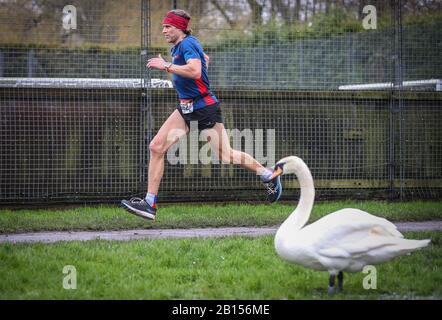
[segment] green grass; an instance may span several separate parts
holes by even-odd
[[[326,293],[328,273],[318,272],[284,262],[275,254],[272,236],[256,238],[237,237],[216,239],[150,240],[122,242],[115,241],[65,242],[53,244],[0,244],[0,299],[330,299]],[[442,232],[425,232],[421,233],[406,233],[405,237],[417,239],[431,238],[432,242],[429,247],[408,256],[401,257],[377,267],[377,290],[365,290],[362,284],[366,273],[345,274],[344,292],[330,298],[337,299],[395,299],[442,298]],[[63,275],[62,270],[65,265],[74,265],[77,271],[77,290],[67,290],[62,287]]]
[[[284,221],[294,208],[296,203],[291,204],[261,204],[257,205],[243,204],[208,205],[195,204],[167,205],[161,206],[155,222],[145,220],[130,214],[116,206],[111,206],[81,207],[53,210],[8,210],[4,209],[0,210],[0,233],[59,230],[114,230],[140,228],[182,228],[205,227],[238,226],[255,226],[276,225]],[[417,221],[442,219],[442,201],[421,201],[399,202],[373,201],[332,201],[315,203],[310,221],[313,221],[331,212],[347,207],[358,208],[393,221]]]

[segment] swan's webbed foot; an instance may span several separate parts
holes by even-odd
[[[335,287],[333,287],[329,286],[328,289],[327,293],[329,294],[327,295],[333,295],[335,292]]]

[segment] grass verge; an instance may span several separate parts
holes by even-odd
[[[331,299],[397,299],[442,298],[442,232],[414,232],[404,234],[408,238],[421,239],[432,238],[430,246],[408,256],[401,257],[377,267],[377,288],[370,290],[363,289],[363,281],[367,274],[359,273],[345,275],[344,292],[331,297],[326,294],[328,274],[311,270],[284,262],[275,254],[272,237],[248,238],[238,237],[214,239],[150,240],[124,242],[114,241],[64,242],[53,244],[0,244],[0,299]],[[75,290],[63,289],[63,268],[67,265],[74,265],[77,273]]]
[[[160,206],[156,221],[150,221],[134,216],[117,206],[81,206],[73,208],[50,210],[36,209],[24,210],[12,210],[4,209],[0,210],[0,233],[12,233],[38,231],[111,230],[162,228],[183,228],[241,226],[262,226],[277,225],[284,221],[293,210],[296,204],[278,204],[263,204],[254,205],[246,204],[205,205],[201,204],[177,204]],[[392,221],[417,221],[442,219],[442,201],[421,201],[399,202],[373,201],[334,201],[318,203],[314,206],[310,221],[314,221],[327,214],[343,208],[357,208]]]

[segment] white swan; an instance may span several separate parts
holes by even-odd
[[[315,270],[330,272],[329,285],[329,293],[333,293],[335,289],[335,277],[338,276],[338,290],[342,290],[343,278],[343,272],[359,272],[367,265],[373,265],[385,262],[395,257],[409,253],[414,250],[427,246],[430,240],[410,240],[404,239],[402,234],[397,229],[395,225],[384,218],[380,218],[358,209],[347,208],[332,213],[307,226],[303,227],[308,221],[314,201],[315,193],[313,179],[309,169],[302,159],[294,156],[290,156],[280,160],[275,166],[275,171],[272,178],[279,175],[293,173],[297,176],[301,190],[300,199],[297,207],[279,228],[275,236],[275,248],[278,255],[283,259]]]

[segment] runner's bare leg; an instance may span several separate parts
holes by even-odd
[[[160,183],[164,173],[164,158],[167,151],[172,145],[179,141],[180,138],[187,134],[189,130],[184,120],[177,109],[175,110],[164,123],[156,135],[149,144],[150,153],[150,157],[148,173],[148,192],[157,195],[158,193]]]
[[[224,126],[222,123],[216,123],[214,127],[210,129],[203,130],[202,133],[204,136],[210,143],[212,149],[220,160],[226,163],[231,163],[239,165],[244,168],[254,172],[259,175],[266,169],[255,159],[250,155],[244,152],[232,149],[230,145],[230,141]]]

